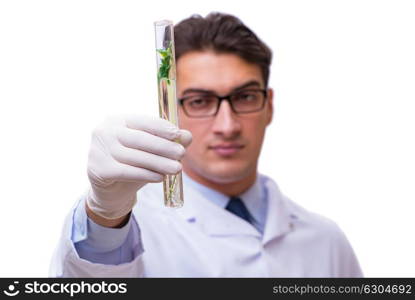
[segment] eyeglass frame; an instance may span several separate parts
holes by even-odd
[[[232,111],[236,114],[247,114],[260,111],[264,109],[266,103],[268,98],[268,88],[264,88],[266,89],[245,89],[238,91],[234,91],[228,95],[222,96],[213,93],[209,93],[205,94],[216,98],[217,100],[218,98],[217,106],[214,114],[210,115],[202,116],[191,116],[189,115],[184,107],[183,102],[193,96],[191,96],[183,97],[178,99],[180,106],[182,106],[184,112],[188,117],[193,118],[206,118],[216,116],[220,108],[222,101],[227,100],[230,106]],[[243,92],[246,91],[255,91],[262,92],[264,97],[263,103],[262,103],[261,107],[255,110],[246,112],[237,112],[235,109],[231,100],[231,97],[239,93]]]

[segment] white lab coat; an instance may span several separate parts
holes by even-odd
[[[160,184],[148,184],[138,192],[138,203],[132,212],[139,225],[144,252],[131,262],[118,265],[108,265],[93,263],[80,258],[70,238],[72,229],[72,212],[67,218],[63,233],[51,264],[50,276],[77,277],[362,277],[358,262],[350,245],[345,236],[336,224],[329,220],[304,209],[282,195],[274,181],[268,178],[265,183],[268,197],[268,206],[267,217],[263,237],[253,226],[207,199],[200,192],[189,186],[185,186],[185,206],[180,209],[165,208],[162,203],[162,189]]]

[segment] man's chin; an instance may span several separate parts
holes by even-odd
[[[211,182],[217,184],[227,184],[231,183],[238,182],[252,175],[252,173],[256,173],[256,165],[251,165],[248,161],[234,160],[222,160],[218,161],[212,160],[206,160],[210,162],[208,163],[204,162],[200,164],[196,161],[187,160],[183,160],[183,166],[186,173],[192,177],[192,175]]]
[[[236,169],[231,168],[227,168],[225,169],[221,169],[207,170],[201,174],[199,175],[201,175],[210,181],[220,184],[227,184],[240,181],[246,177],[249,176],[249,172],[246,170],[241,170],[240,168]]]

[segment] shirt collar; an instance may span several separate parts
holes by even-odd
[[[254,220],[254,227],[261,227],[260,231],[262,232],[263,227],[265,223],[266,211],[267,200],[265,196],[264,189],[261,183],[259,173],[257,176],[255,183],[246,191],[239,196],[247,208],[251,215]]]
[[[217,205],[223,208],[225,208],[229,200],[229,197],[217,191],[207,187],[199,183],[192,179],[184,172],[183,171],[183,175],[182,175],[185,186],[189,185],[190,186],[194,189],[198,190],[201,193],[208,199]]]

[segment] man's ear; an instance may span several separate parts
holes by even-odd
[[[266,104],[267,118],[267,125],[268,125],[272,122],[274,110],[274,104],[273,102],[274,92],[272,88],[269,88],[267,91],[267,100]]]

